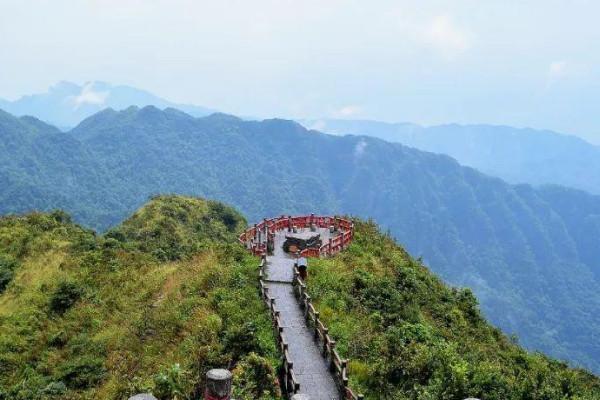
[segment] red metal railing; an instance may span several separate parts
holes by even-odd
[[[347,247],[352,240],[354,232],[353,222],[344,218],[332,216],[316,216],[313,214],[304,216],[282,216],[265,220],[249,228],[239,236],[239,242],[254,254],[259,256],[266,254],[269,237],[279,231],[286,229],[291,231],[294,227],[302,229],[313,226],[317,228],[323,228],[328,229],[332,226],[339,234],[332,238],[326,243],[322,244],[319,249],[313,248],[306,249],[301,252],[301,256],[308,257],[319,257],[332,255],[337,253]]]

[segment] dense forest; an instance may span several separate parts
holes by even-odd
[[[597,290],[600,274],[600,197],[561,187],[534,188],[527,185],[512,185],[460,165],[452,159],[367,137],[355,136],[338,137],[307,130],[294,122],[282,120],[248,121],[220,114],[198,119],[173,109],[132,108],[119,112],[108,109],[83,121],[77,128],[65,133],[30,117],[17,118],[0,112],[0,213],[61,208],[72,214],[75,221],[102,231],[118,224],[156,192],[200,195],[233,204],[253,222],[266,216],[288,213],[344,213],[373,219],[451,284],[471,287],[481,302],[484,315],[508,334],[516,334],[523,345],[600,372],[600,343],[596,338],[600,329],[600,295]]]
[[[453,124],[425,127],[408,123],[388,123],[376,121],[346,120],[325,119],[314,121],[302,121],[307,126],[313,126],[325,132],[339,135],[348,134],[373,136],[390,142],[399,143],[422,150],[449,155],[463,165],[469,166],[487,174],[499,177],[512,183],[547,184],[557,184],[582,190],[595,194],[600,194],[600,147],[590,143],[576,136],[561,134],[551,131],[482,124],[476,125],[465,125]]]
[[[160,399],[195,399],[202,390],[204,372],[213,366],[233,369],[235,398],[247,400],[280,398],[276,375],[280,363],[268,310],[261,302],[257,286],[258,262],[235,240],[246,221],[234,209],[213,201],[175,196],[160,196],[153,199],[118,226],[101,235],[73,223],[64,211],[0,217],[1,292],[0,297],[0,399],[121,399],[140,391],[151,392]],[[600,395],[600,381],[591,374],[538,354],[527,353],[481,317],[475,298],[469,290],[449,288],[372,224],[356,220],[356,238],[350,248],[333,259],[310,261],[309,288],[343,355],[350,358],[351,384],[371,399],[438,399],[459,400],[475,394],[485,399],[529,400],[594,399]]]

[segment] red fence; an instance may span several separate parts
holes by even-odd
[[[301,256],[308,257],[316,257],[327,256],[335,254],[347,247],[352,240],[354,232],[354,227],[352,221],[341,217],[325,216],[316,216],[313,214],[305,216],[282,216],[265,220],[251,227],[239,236],[239,242],[256,255],[261,255],[266,254],[269,240],[272,240],[274,234],[279,231],[287,229],[289,232],[295,227],[300,229],[312,227],[329,229],[333,228],[333,231],[339,233],[334,237],[329,239],[328,243],[323,243],[319,249],[313,248],[309,248],[302,251]]]

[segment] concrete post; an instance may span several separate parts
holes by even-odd
[[[211,369],[206,375],[206,381],[205,400],[230,400],[232,392],[232,373],[225,369]]]
[[[269,238],[268,237],[269,230],[267,222],[267,218],[264,218],[263,223],[264,221],[265,238]]]

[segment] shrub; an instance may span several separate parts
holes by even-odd
[[[177,398],[184,395],[184,389],[185,373],[178,363],[172,365],[168,368],[158,373],[154,378],[155,391],[153,391],[154,395],[161,399],[170,399]]]
[[[241,360],[234,371],[234,397],[243,400],[268,399],[280,396],[279,389],[276,383],[276,375],[274,370],[267,359],[259,356],[255,353],[251,353],[242,360]]]
[[[14,272],[17,266],[17,262],[13,259],[9,257],[4,255],[0,255],[0,294],[4,291],[8,285],[12,280],[14,276]]]
[[[88,355],[67,360],[66,362],[59,367],[59,377],[61,381],[65,382],[69,388],[80,389],[85,389],[93,386],[104,379],[106,372],[103,361],[102,359],[91,356]]]
[[[77,302],[81,296],[83,292],[81,288],[76,283],[68,281],[61,281],[51,296],[50,301],[50,310],[55,313],[62,314],[68,310],[71,306]]]
[[[236,325],[230,326],[225,333],[224,343],[225,345],[225,349],[231,353],[234,363],[245,355],[255,351],[260,351],[260,346],[257,339],[257,328],[253,322],[248,322],[241,325]]]

